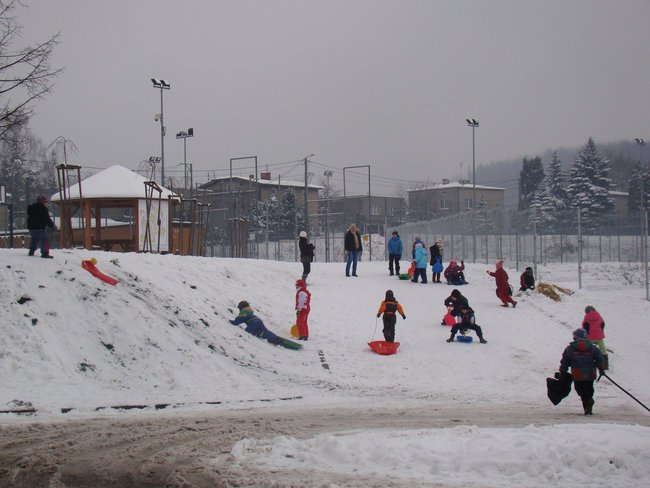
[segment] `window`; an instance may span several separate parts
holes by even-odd
[[[468,209],[472,209],[473,207],[473,202],[472,198],[466,198],[465,201],[465,208]]]
[[[377,216],[381,215],[381,209],[380,207],[372,206],[371,209],[371,215]]]
[[[444,198],[439,200],[439,209],[442,210],[449,210],[450,208],[450,202],[448,199]]]

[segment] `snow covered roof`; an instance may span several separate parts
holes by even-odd
[[[293,187],[304,188],[304,181],[297,181],[281,179],[268,180],[259,178],[257,184],[265,186],[274,186]],[[206,186],[218,181],[230,180],[229,175],[224,177],[218,177],[214,178],[207,183],[200,186]],[[232,178],[234,180],[255,181],[249,178],[233,175]],[[318,189],[322,189],[325,187],[318,185],[309,183],[307,188]]]
[[[83,198],[145,198],[146,196],[144,183],[149,180],[138,174],[120,165],[114,165],[91,176],[81,181]],[[79,184],[74,184],[69,189],[69,198],[74,199],[79,199]],[[176,196],[171,190],[163,189],[161,197],[166,200],[170,196]],[[51,201],[60,201],[58,192],[51,196]],[[158,194],[154,191],[154,197],[157,198]]]
[[[473,185],[470,183],[451,182],[449,183],[437,184],[427,188],[412,190],[408,190],[407,193],[420,191],[424,191],[436,189],[444,189],[467,188],[472,189]],[[476,184],[476,189],[491,190],[498,190],[505,191],[505,188],[496,187],[481,185]]]

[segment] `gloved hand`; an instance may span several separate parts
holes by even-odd
[[[406,316],[404,315],[402,315],[403,320],[407,319],[406,318]]]
[[[379,312],[377,315],[377,317],[378,319],[381,315]]]
[[[461,265],[464,266],[464,262],[461,258]]]
[[[298,317],[299,316],[301,311],[300,310],[296,310],[296,317]]]

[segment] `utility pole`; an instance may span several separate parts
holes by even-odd
[[[304,196],[305,214],[304,219],[305,231],[310,235],[309,228],[309,218],[308,195],[308,158],[314,156],[314,154],[310,154],[304,158],[303,163],[304,161]]]

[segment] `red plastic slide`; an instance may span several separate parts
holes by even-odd
[[[116,285],[118,282],[118,280],[107,275],[98,270],[95,265],[97,261],[94,257],[89,260],[82,260],[82,267],[92,274],[92,275],[105,282],[112,285]]]

